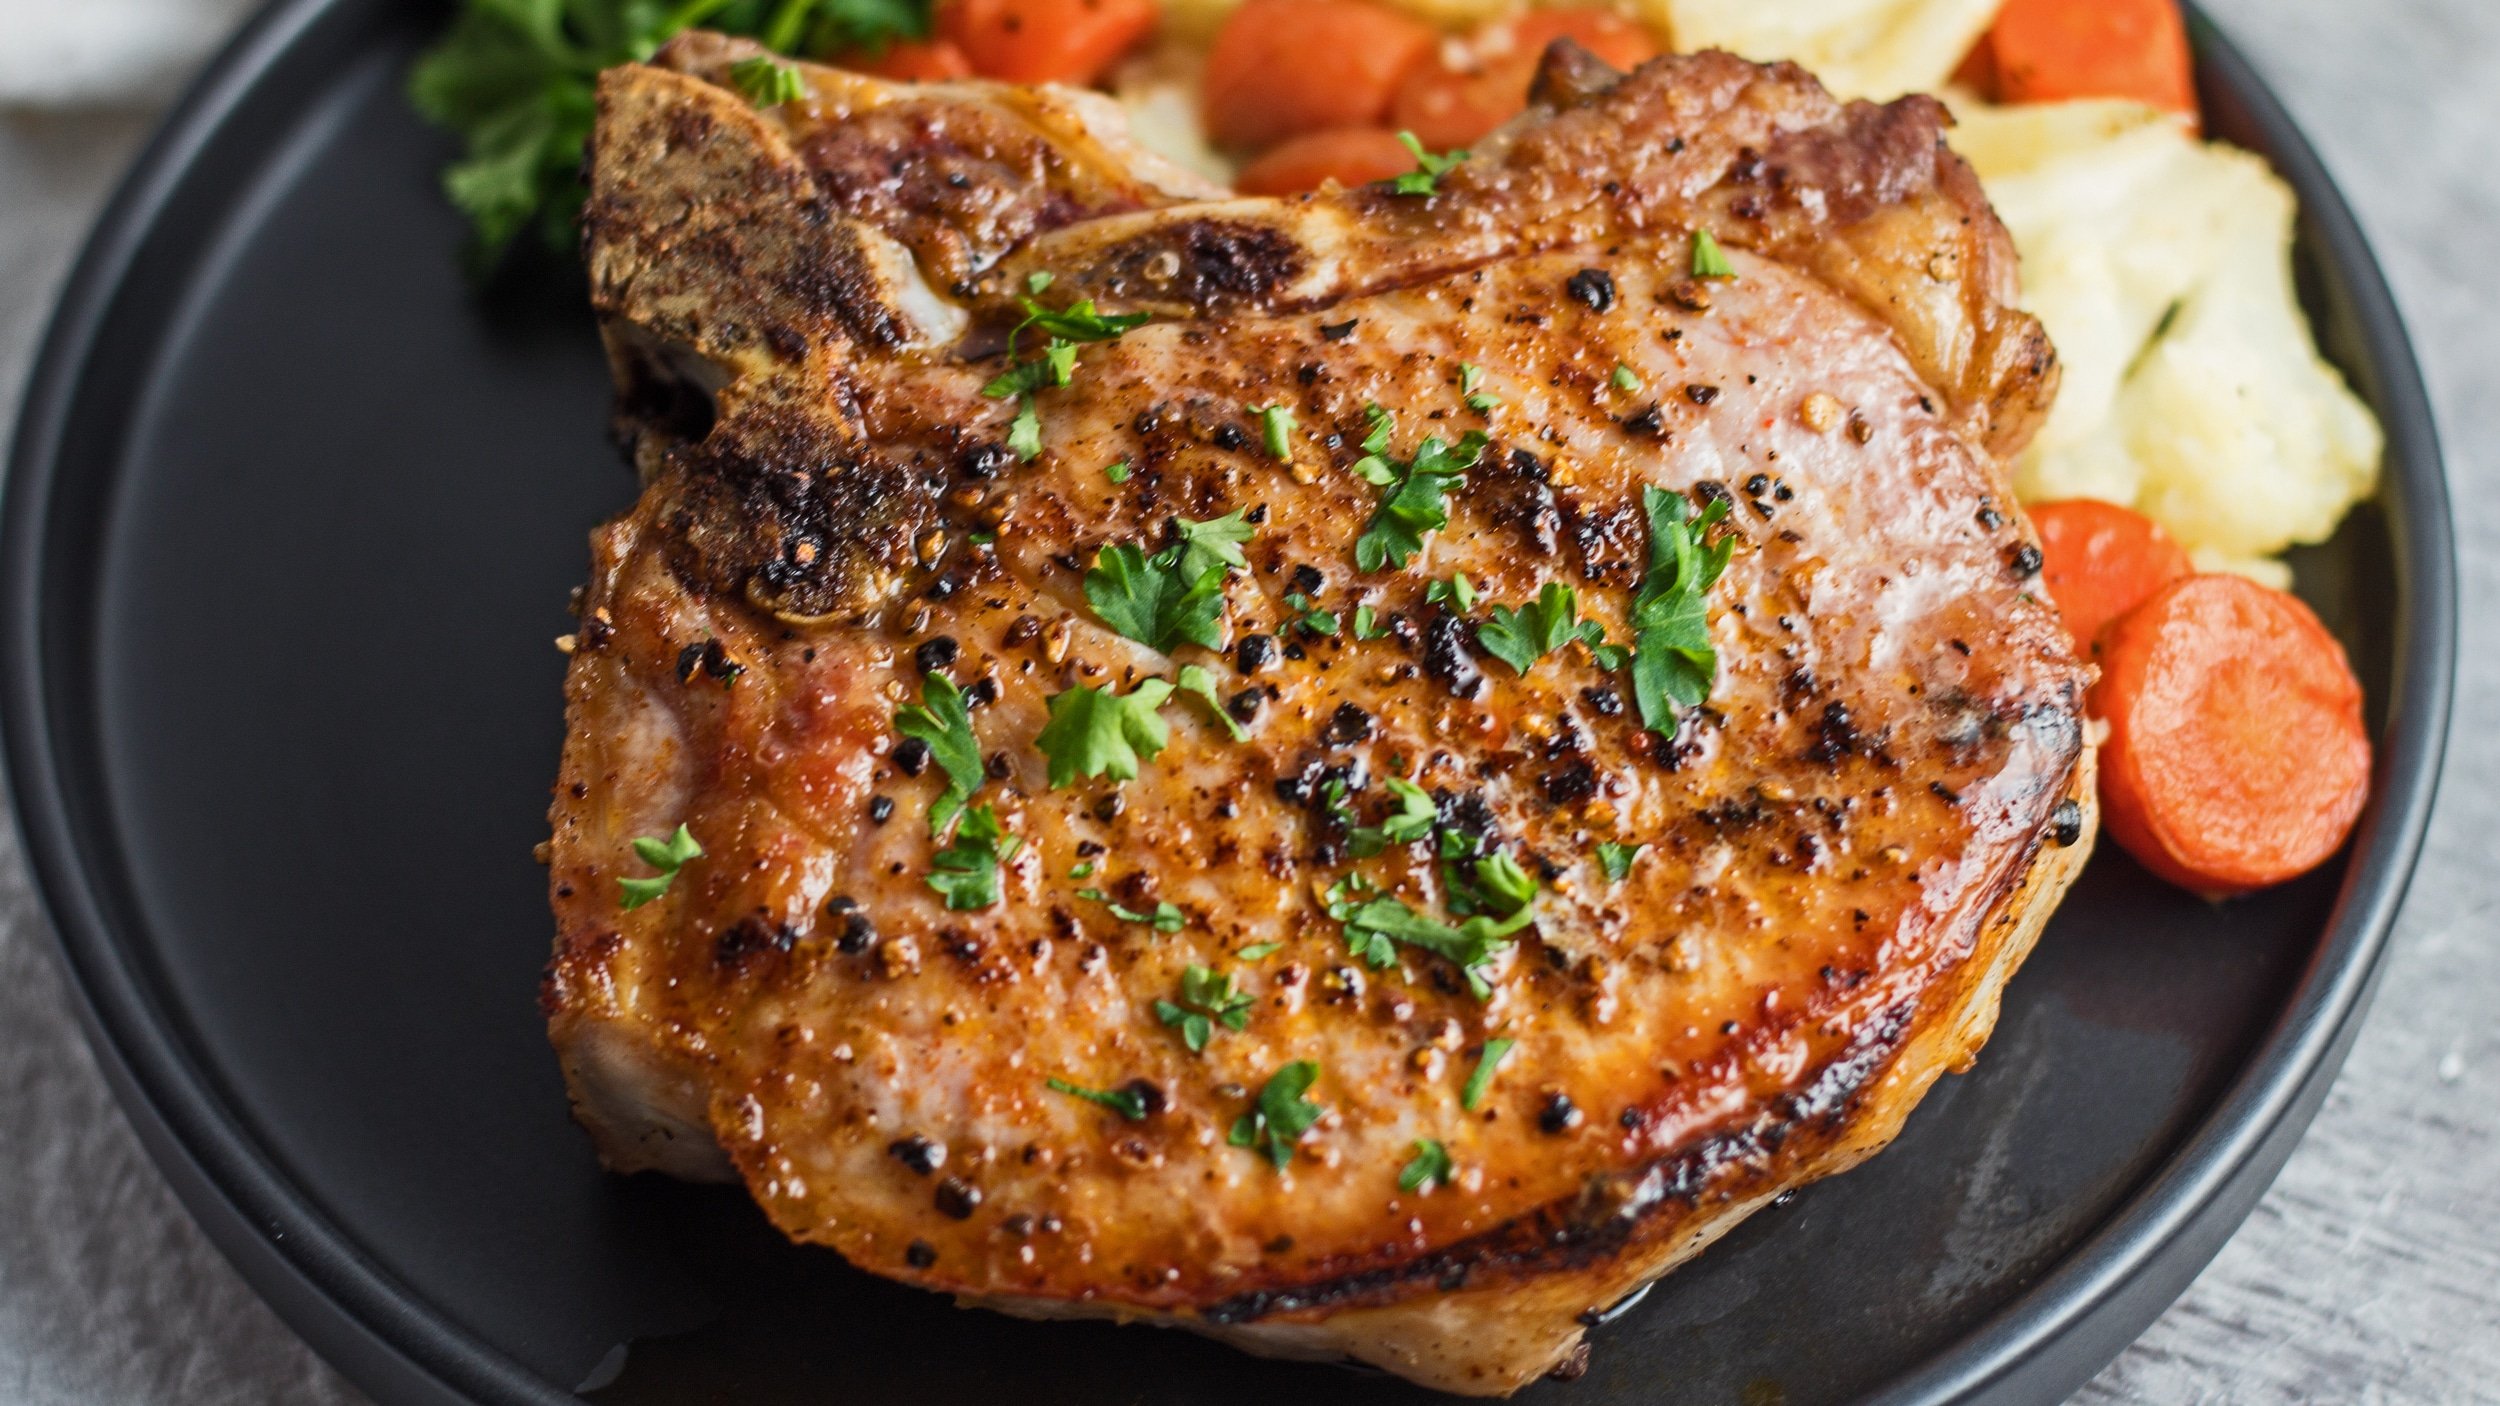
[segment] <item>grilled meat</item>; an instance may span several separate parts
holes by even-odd
[[[1138,152],[1100,98],[976,83],[902,87],[806,66],[801,99],[759,112],[730,76],[751,46],[698,34],[602,79],[586,239],[642,498],[596,534],[552,824],[556,954],[545,1001],[577,1109],[611,1168],[742,1179],[778,1227],[868,1270],[1012,1312],[1174,1323],[1274,1355],[1357,1358],[1449,1391],[1498,1395],[1572,1360],[1585,1319],[1665,1272],[1768,1199],[1881,1148],[1940,1072],[1967,1064],[1993,1024],[2000,992],[2090,846],[2084,671],[2030,582],[2038,557],[2001,469],[2053,393],[2054,357],[2013,296],[2011,247],[1925,99],[1840,105],[1800,70],[1703,53],[1616,75],[1565,44],[1548,56],[1532,111],[1422,194],[1373,187],[1280,200],[1230,198]],[[1702,599],[1717,675],[1703,704],[1645,715],[1635,602],[1658,587],[1655,538],[1722,502],[1726,570]],[[1173,576],[1193,542],[1209,572],[1196,626],[1140,625],[1086,584],[1098,561]],[[1517,670],[1493,620],[1559,582],[1577,593],[1545,655]],[[1140,749],[1136,779],[1086,775],[1058,719],[1084,703]],[[1440,527],[1381,507],[1430,466],[1460,463]],[[1054,313],[1095,302],[1056,377],[1025,298]],[[1695,229],[1723,243],[1733,278],[1693,277]],[[1360,544],[1386,521],[1414,530],[1413,560]],[[960,693],[973,751],[931,726]]]

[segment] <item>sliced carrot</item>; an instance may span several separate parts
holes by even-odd
[[[2372,755],[2361,712],[2362,692],[2338,643],[2298,599],[2234,575],[2198,575],[2176,581],[2112,626],[2101,642],[2102,677],[2090,696],[2091,708],[2111,729],[2101,752],[2100,785],[2108,831],[2149,870],[2185,888],[2216,896],[2253,890],[2296,877],[2325,861],[2344,843],[2367,797]]]
[[[1091,84],[1154,29],[1161,11],[1157,0],[940,0],[935,19],[940,36],[955,45],[979,75],[1014,82]]]
[[[1386,179],[1415,168],[1414,157],[1387,128],[1333,128],[1289,138],[1247,164],[1234,183],[1243,194],[1284,195],[1314,190],[1330,179],[1347,188]]]
[[[1537,11],[1486,26],[1471,36],[1457,57],[1436,53],[1417,63],[1400,85],[1391,110],[1390,126],[1414,132],[1427,148],[1440,151],[1477,141],[1523,111],[1545,50],[1557,39],[1569,38],[1616,68],[1629,69],[1657,55],[1658,45],[1647,30],[1604,9],[1565,8]]]
[[[2106,625],[2140,605],[2167,584],[2193,571],[2188,554],[2155,522],[2118,505],[2097,500],[2077,499],[2034,505],[2028,511],[2043,553],[2042,585],[2063,614],[2079,654],[2087,652]]]
[[[1384,119],[1399,79],[1435,41],[1435,31],[1418,20],[1387,7],[1358,0],[1249,0],[1227,18],[1209,50],[1203,79],[1203,103],[1209,134],[1221,145],[1257,150],[1299,134],[1334,128],[1376,125]]]
[[[899,81],[945,81],[971,77],[973,67],[958,46],[946,39],[894,42],[878,52],[860,50],[835,54],[828,61],[836,67]]]
[[[2008,0],[1986,38],[2001,100],[2014,103],[2086,98],[2127,98],[2193,114],[2197,108],[2189,46],[2178,0]]]

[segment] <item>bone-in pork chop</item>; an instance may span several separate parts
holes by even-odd
[[[1141,154],[1103,98],[982,83],[898,85],[797,65],[800,95],[759,109],[753,47],[698,34],[602,79],[586,240],[642,497],[599,532],[574,655],[551,857],[559,937],[545,1002],[578,1110],[611,1168],[741,1179],[779,1228],[870,1271],[1015,1313],[1172,1323],[1275,1355],[1357,1358],[1453,1392],[1503,1394],[1576,1359],[1585,1320],[1660,1275],[1771,1197],[1881,1148],[1940,1072],[1967,1064],[2093,833],[2080,665],[2033,581],[2040,559],[2002,470],[2052,395],[2054,356],[2013,297],[2012,248],[1926,99],[1841,105],[1800,70],[1703,53],[1617,75],[1558,45],[1527,116],[1431,181],[1239,200]]]

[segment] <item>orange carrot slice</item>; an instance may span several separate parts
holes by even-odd
[[[2158,524],[2128,509],[2099,500],[2077,499],[2036,505],[2027,509],[2043,551],[2042,585],[2063,614],[2079,654],[2087,653],[2106,625],[2136,608],[2168,583],[2193,572],[2188,555]]]

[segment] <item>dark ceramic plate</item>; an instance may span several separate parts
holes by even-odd
[[[318,1349],[386,1403],[914,1403],[1383,1403],[1427,1395],[1381,1377],[1254,1360],[1176,1333],[1011,1322],[851,1273],[831,1255],[782,1244],[739,1192],[606,1178],[570,1120],[533,999],[550,932],[536,843],[560,740],[558,635],[590,527],[635,491],[603,433],[609,390],[575,271],[552,263],[478,299],[456,271],[460,226],[433,191],[446,146],[400,100],[401,74],[442,15],[384,0],[287,0],[264,15],[179,108],[103,221],[74,277],[28,397],[8,487],[0,596],[8,758],[27,844],[104,1066],[167,1175],[222,1248]],[[1757,1217],[1598,1333],[1590,1375],[1528,1393],[1544,1403],[2052,1402],[2086,1379],[2168,1304],[2235,1228],[2291,1150],[2345,1054],[2417,850],[2443,740],[2452,658],[2452,558],[2441,465],[2411,353],[2368,249],[2308,147],[2218,34],[2197,29],[2213,130],[2269,155],[2305,197],[2303,279],[2327,346],[2390,428],[2386,493],[2299,565],[2302,589],[2354,651],[2382,751],[2377,794],[2348,858],[2298,884],[2218,908],[2179,894],[2106,851],[2056,917],[1975,1073],[1941,1082],[1891,1152]]]

